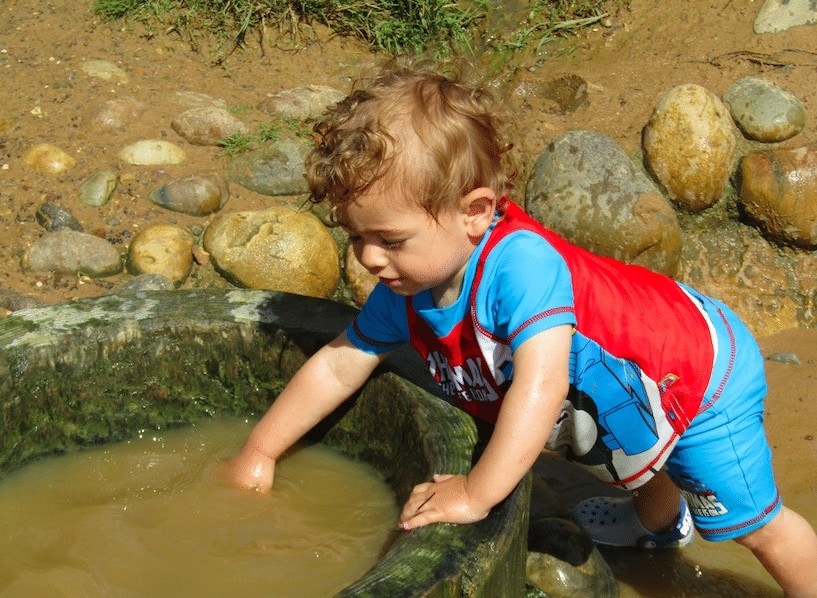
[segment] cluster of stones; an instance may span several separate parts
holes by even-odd
[[[261,211],[218,214],[204,230],[191,231],[172,224],[153,224],[133,237],[124,257],[111,242],[86,232],[69,209],[47,202],[38,207],[37,220],[48,232],[28,248],[20,263],[25,270],[81,274],[91,277],[106,277],[121,273],[125,267],[140,280],[128,282],[129,288],[172,288],[184,285],[195,263],[211,263],[228,282],[246,288],[283,291],[328,298],[337,289],[340,278],[340,250],[331,232],[315,214],[279,204]],[[149,200],[164,209],[195,216],[208,216],[223,209],[229,198],[231,182],[265,195],[289,196],[307,193],[303,163],[310,146],[302,139],[284,138],[258,150],[239,155],[229,162],[224,172],[198,172],[173,180],[151,191]],[[189,144],[217,146],[232,136],[247,134],[250,129],[226,109],[219,100],[196,95],[194,105],[174,118],[170,127]],[[266,99],[258,108],[268,113],[283,118],[312,119],[345,95],[341,91],[317,86],[288,90]],[[144,139],[121,148],[117,158],[136,167],[185,163],[187,156],[183,146],[163,139]],[[76,166],[76,160],[58,147],[45,143],[32,146],[22,158],[29,167],[45,173],[61,173]],[[94,122],[100,128],[120,129],[143,113],[147,107],[133,98],[125,97],[103,103]],[[118,186],[117,173],[107,168],[95,173],[78,187],[78,201],[90,206],[105,206]],[[102,61],[88,61],[82,69],[90,75],[125,82],[128,76],[116,65]]]
[[[783,148],[778,145],[795,137],[805,127],[806,110],[796,97],[767,80],[749,77],[734,82],[721,99],[700,85],[682,84],[668,91],[656,105],[642,135],[643,163],[634,162],[613,140],[594,132],[573,130],[553,140],[537,160],[526,189],[526,209],[540,221],[580,245],[627,262],[639,264],[686,281],[741,308],[742,299],[726,289],[716,259],[742,264],[750,254],[763,256],[733,273],[733,286],[755,287],[760,294],[769,291],[770,308],[779,311],[776,318],[765,312],[758,319],[777,329],[811,323],[817,288],[812,277],[799,275],[814,259],[813,249],[817,248],[817,143]],[[718,213],[719,225],[735,237],[735,255],[713,250],[704,227],[682,226],[678,215],[690,216],[686,221],[700,224],[711,213]],[[734,199],[742,222],[723,223],[728,203]],[[788,306],[781,310],[780,296],[790,294]],[[780,255],[786,255],[787,267],[780,269]],[[761,324],[755,330],[772,332]]]
[[[614,141],[596,132],[573,130],[553,140],[536,160],[523,198],[517,198],[534,217],[572,241],[594,251],[675,276],[713,293],[704,280],[696,280],[684,263],[684,252],[695,246],[694,234],[682,230],[677,213],[705,213],[721,201],[734,180],[742,212],[773,243],[811,249],[817,247],[817,145],[780,149],[776,145],[797,135],[805,125],[806,113],[798,99],[767,80],[750,77],[736,81],[721,99],[701,86],[690,84],[673,87],[657,104],[643,132],[643,165],[633,161]],[[304,160],[310,145],[303,139],[286,137],[230,159],[224,172],[195,173],[169,182],[150,192],[150,201],[166,209],[196,216],[207,216],[224,209],[233,183],[264,195],[301,198],[260,211],[218,214],[201,234],[170,224],[154,224],[133,237],[125,257],[104,239],[82,232],[82,226],[63,208],[44,203],[37,218],[49,232],[33,244],[21,259],[25,270],[79,273],[94,277],[112,276],[126,268],[132,273],[166,277],[168,288],[183,286],[195,263],[210,263],[229,283],[248,288],[286,291],[321,297],[333,296],[341,282],[341,263],[345,263],[343,285],[355,302],[363,302],[376,281],[346,252],[342,235],[326,226],[326,218],[304,209]],[[217,146],[234,134],[246,134],[249,128],[214,99],[197,97],[195,104],[175,117],[170,126],[188,144]],[[344,96],[342,92],[321,85],[283,91],[265,100],[258,108],[269,115],[310,121]],[[184,147],[166,140],[146,139],[121,148],[118,158],[131,165],[173,164],[185,161]],[[79,201],[92,206],[105,205],[117,187],[116,172],[103,168],[78,187]],[[75,166],[75,159],[49,144],[37,144],[22,157],[29,166],[44,172],[60,172]],[[146,109],[132,97],[106,101],[97,114],[98,125],[120,127]],[[101,69],[109,77],[126,77],[113,65],[94,60],[88,72]],[[784,326],[800,324],[802,310],[780,322]],[[799,302],[809,303],[810,288],[800,288]],[[738,156],[739,148],[754,148]]]
[[[799,133],[805,125],[805,109],[795,97],[766,80],[750,77],[738,81],[725,93],[723,101],[703,87],[691,83],[673,88],[660,99],[643,131],[644,162],[649,172],[642,171],[613,140],[595,132],[571,131],[552,141],[537,161],[527,187],[526,207],[533,216],[578,244],[631,263],[636,263],[676,276],[681,257],[681,230],[675,207],[687,213],[700,213],[720,201],[734,173],[739,175],[738,199],[745,212],[773,239],[780,244],[794,243],[805,248],[817,248],[817,147],[813,144],[794,149],[765,149],[737,157],[738,138],[735,124],[747,139],[768,144],[784,141]]]

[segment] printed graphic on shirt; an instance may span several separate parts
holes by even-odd
[[[662,466],[677,438],[662,408],[658,385],[648,377],[632,362],[612,356],[596,343],[576,332],[573,341],[570,359],[570,389],[561,414],[547,444],[548,448],[561,452],[567,458],[591,470],[601,479],[625,488],[635,488],[647,481]]]
[[[461,365],[451,365],[444,355],[439,351],[431,351],[426,358],[429,371],[446,395],[454,399],[466,402],[488,402],[495,401],[500,397],[488,380],[483,372],[483,360],[479,357],[467,357]]]

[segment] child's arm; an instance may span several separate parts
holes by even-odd
[[[355,348],[343,333],[318,351],[300,368],[251,432],[243,448],[227,465],[227,476],[234,486],[266,492],[272,487],[276,460],[306,433],[363,385],[376,367],[386,358],[387,354],[373,355]]]
[[[503,401],[495,428],[483,454],[468,475],[435,475],[433,481],[417,485],[403,508],[400,519],[402,528],[409,529],[437,522],[469,523],[483,519],[491,509],[508,495],[530,469],[544,447],[560,414],[568,389],[568,367],[572,330],[572,326],[560,326],[542,332],[525,341],[514,354],[514,379]]]

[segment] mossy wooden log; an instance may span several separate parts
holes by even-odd
[[[355,310],[329,301],[271,292],[210,289],[113,295],[15,312],[0,321],[0,474],[44,456],[129,438],[143,430],[185,425],[218,414],[261,415],[309,354],[340,332]],[[469,417],[427,392],[432,388],[420,365],[408,353],[398,355],[364,387],[363,391],[317,427],[309,437],[372,465],[392,487],[399,503],[405,499],[413,486],[439,472],[466,472],[472,462],[478,435]],[[526,538],[530,487],[528,477],[485,521],[472,525],[435,525],[399,535],[378,563],[366,576],[342,592],[341,596],[413,597],[422,596],[523,596],[525,591]]]

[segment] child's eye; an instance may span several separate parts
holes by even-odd
[[[404,242],[404,240],[389,241],[384,239],[385,240],[382,240],[384,246],[388,249],[396,249],[400,247]]]

